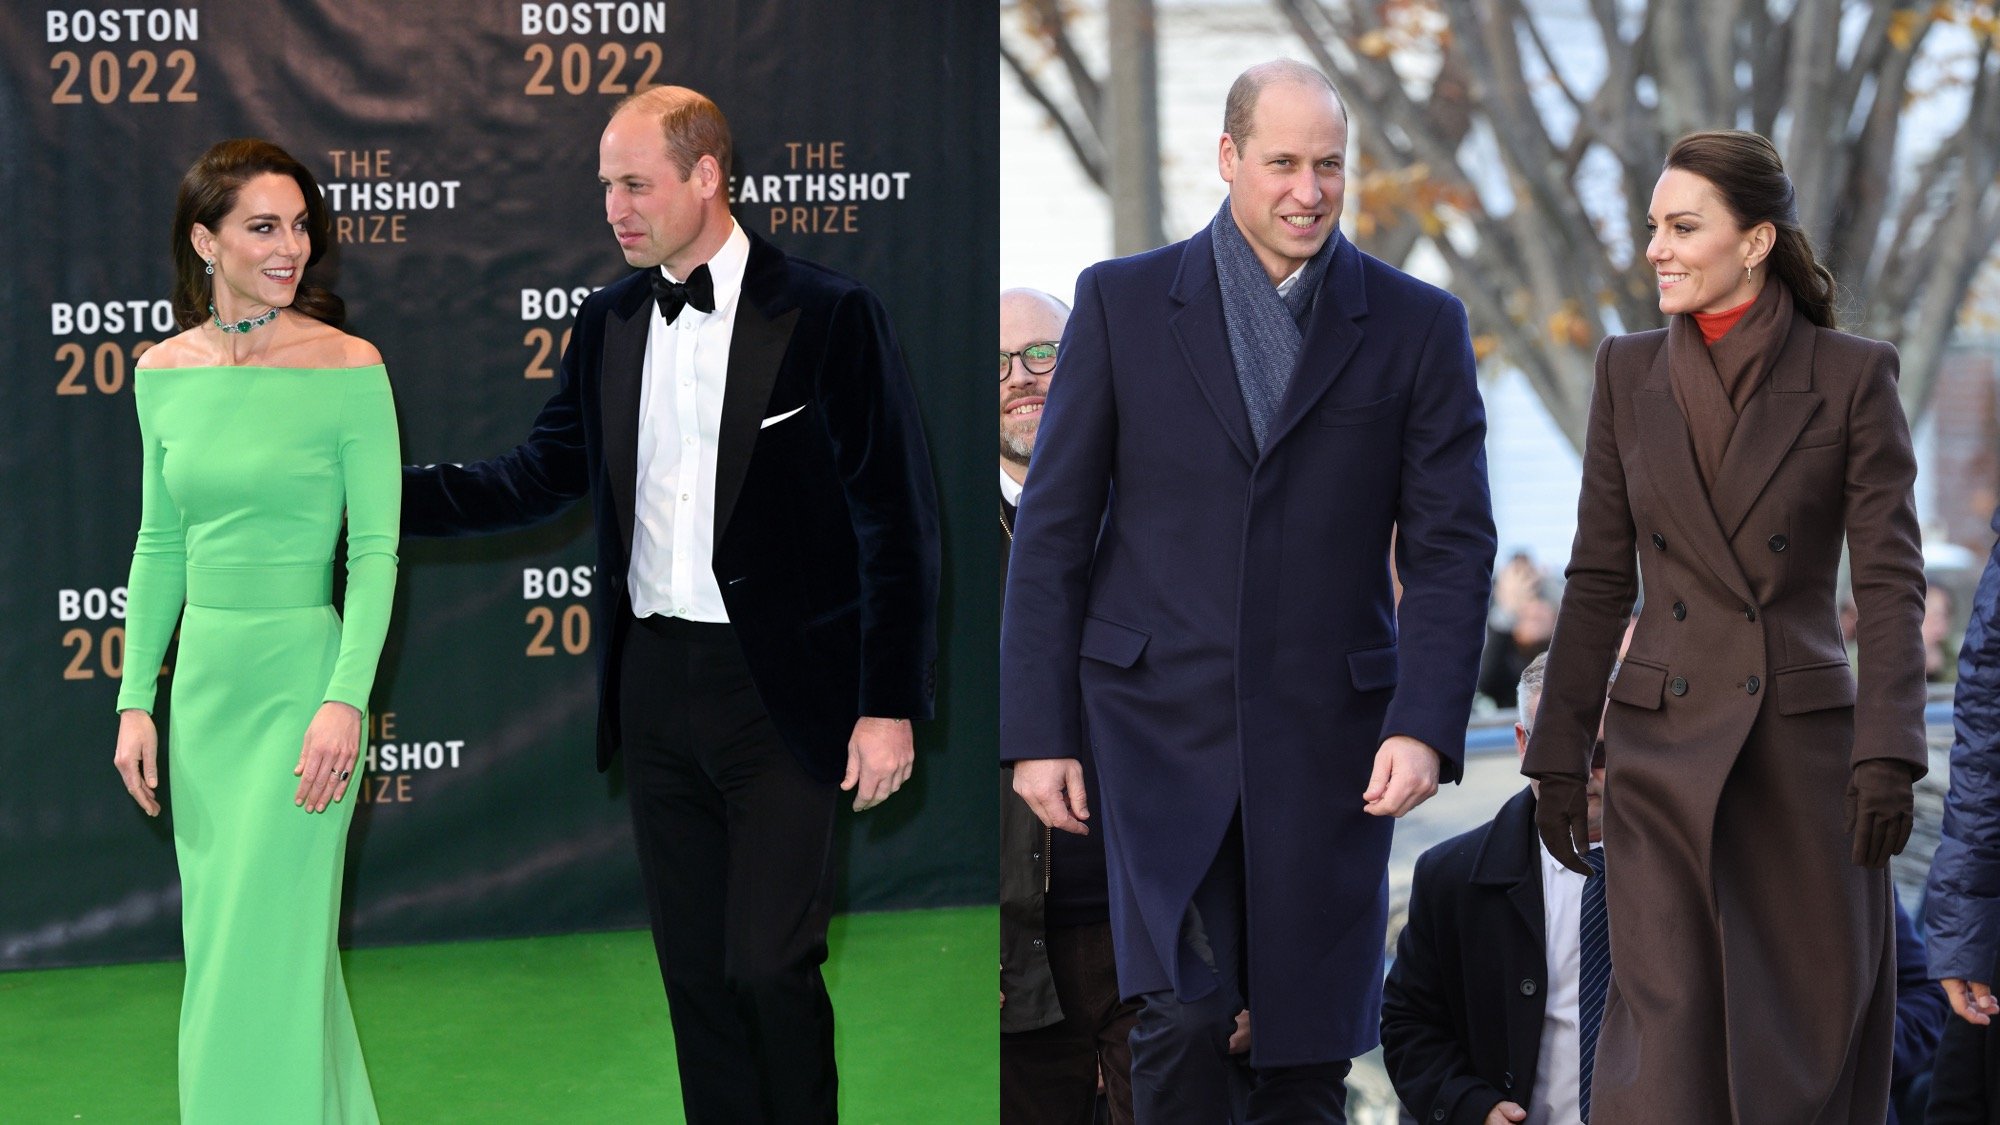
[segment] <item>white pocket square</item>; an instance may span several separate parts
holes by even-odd
[[[763,419],[760,425],[760,429],[769,427],[777,423],[787,419],[797,414],[805,408],[803,404],[786,412]]]

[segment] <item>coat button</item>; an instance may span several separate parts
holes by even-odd
[[[1786,550],[1788,543],[1787,538],[1781,534],[1774,534],[1768,541],[1768,545],[1770,550],[1775,553],[1781,553]]]
[[[1045,943],[1043,938],[1039,937],[1032,939],[1031,943],[1034,948],[1039,949],[1043,948]]]
[[[1520,981],[1519,990],[1522,995],[1527,996],[1532,996],[1536,995],[1538,988],[1537,982],[1531,978]]]
[[[1687,681],[1681,677],[1676,677],[1670,682],[1669,689],[1674,696],[1684,696],[1688,689]]]
[[[1658,533],[1654,533],[1651,537],[1651,540],[1656,549],[1664,550],[1666,546],[1666,542],[1664,536]]]
[[[1758,677],[1753,675],[1747,678],[1743,686],[1748,694],[1755,695],[1759,690],[1761,685]]]
[[[1753,623],[1757,621],[1757,612],[1755,606],[1746,606],[1743,611],[1747,621]]]
[[[1514,1076],[1509,1072],[1504,1072],[1502,1078],[1502,1088],[1510,1092],[1514,1086]]]
[[[1447,1111],[1443,1108],[1436,1108],[1431,1116],[1434,1121],[1442,1121],[1446,1119]]]
[[[1671,609],[1672,616],[1678,621],[1684,620],[1686,616],[1686,608],[1684,603],[1680,602],[1675,602]]]

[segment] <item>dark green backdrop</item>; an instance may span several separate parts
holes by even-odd
[[[336,211],[337,243],[320,272],[349,302],[350,328],[380,346],[396,389],[408,461],[476,460],[520,441],[546,394],[577,296],[625,270],[604,222],[595,177],[596,139],[613,101],[641,81],[689,85],[710,94],[733,120],[739,220],[788,250],[858,277],[882,295],[896,321],[923,402],[944,509],[946,575],[938,721],[920,726],[915,780],[881,809],[845,817],[845,909],[993,902],[995,838],[992,780],[997,587],[991,513],[997,214],[996,26],[989,8],[905,0],[858,5],[744,0],[539,4],[482,0],[199,0],[156,9],[7,4],[0,22],[0,493],[0,969],[171,956],[178,951],[178,888],[168,824],[139,814],[111,769],[123,588],[138,509],[138,450],[129,367],[146,343],[167,334],[168,228],[180,173],[213,140],[250,133],[278,141],[316,170]],[[405,545],[396,619],[374,696],[373,765],[351,839],[345,934],[357,945],[643,925],[620,778],[593,771],[589,513],[580,507],[554,523],[509,538]]]

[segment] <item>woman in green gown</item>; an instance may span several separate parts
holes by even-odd
[[[387,375],[373,346],[338,329],[345,311],[338,297],[301,281],[329,244],[326,208],[310,171],[269,142],[236,139],[212,147],[182,179],[174,222],[174,312],[184,331],[144,353],[134,383],[144,450],[142,517],[128,582],[127,657],[115,762],[131,795],[149,815],[159,815],[159,755],[152,713],[158,668],[178,620],[181,640],[171,685],[170,768],[175,846],[182,883],[186,979],[179,1033],[179,1104],[184,1122],[376,1122],[377,1116],[335,945],[345,843],[354,803],[342,801],[357,769],[363,718],[391,610],[399,519],[399,441]],[[332,560],[344,523],[348,554],[343,613],[331,606]]]

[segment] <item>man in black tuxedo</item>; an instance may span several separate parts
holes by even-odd
[[[735,1124],[833,1122],[837,1116],[832,1012],[821,976],[832,892],[832,831],[839,792],[853,791],[856,811],[878,804],[909,779],[914,759],[910,720],[932,716],[939,553],[936,502],[916,403],[886,313],[875,296],[853,280],[788,256],[733,221],[726,196],[732,147],[726,119],[708,98],[682,87],[654,87],[621,103],[600,139],[599,170],[608,221],[634,273],[593,295],[580,307],[557,387],[522,446],[483,463],[405,470],[404,529],[411,535],[461,535],[521,528],[589,494],[597,521],[600,630],[597,766],[622,753],[654,938],[672,1016],[687,1121]]]

